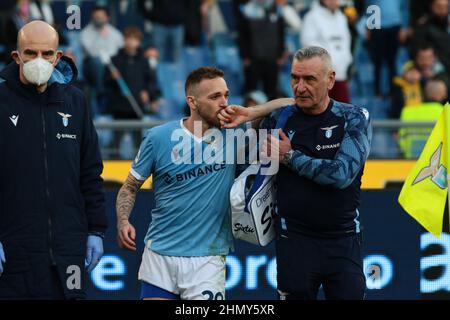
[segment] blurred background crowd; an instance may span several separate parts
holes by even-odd
[[[59,33],[61,50],[75,61],[80,73],[76,85],[86,92],[94,118],[98,121],[141,119],[167,121],[181,117],[188,112],[184,96],[184,81],[189,71],[204,65],[214,65],[224,70],[231,95],[230,103],[248,106],[261,103],[273,98],[291,96],[290,79],[291,59],[296,50],[304,46],[317,45],[324,47],[329,51],[333,59],[337,82],[330,94],[331,98],[367,107],[374,120],[435,121],[448,97],[450,85],[450,45],[449,0],[184,0],[125,0],[105,1],[83,0],[1,0],[0,5],[0,68],[11,61],[10,52],[15,49],[17,32],[26,23],[35,19],[41,19],[55,26]],[[375,131],[371,158],[414,158],[419,155],[430,128],[403,128],[399,130]],[[129,158],[133,156],[139,143],[140,132],[128,133],[99,129],[104,158]],[[80,6],[80,29],[70,29],[67,22],[73,12],[67,9],[72,5]]]

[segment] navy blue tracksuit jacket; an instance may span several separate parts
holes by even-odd
[[[60,280],[66,298],[83,298],[84,294],[86,242],[88,233],[104,234],[107,226],[105,207],[105,197],[100,175],[103,169],[96,132],[92,122],[86,101],[81,91],[69,83],[77,77],[76,67],[69,58],[63,57],[56,67],[46,91],[39,95],[35,87],[22,84],[19,79],[19,66],[14,62],[6,66],[0,73],[5,81],[0,84],[0,241],[3,245],[6,257],[3,274],[0,278],[0,298],[50,298],[56,281]],[[78,266],[82,276],[81,288],[68,288],[66,284],[68,277],[73,274],[74,266]],[[56,267],[58,277],[53,278],[52,266]]]

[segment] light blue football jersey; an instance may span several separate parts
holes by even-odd
[[[161,255],[178,256],[194,256],[225,255],[233,250],[229,197],[229,193],[235,177],[236,161],[228,165],[227,156],[233,160],[236,149],[234,141],[227,142],[226,130],[215,129],[201,139],[195,136],[185,128],[181,119],[148,130],[130,172],[137,179],[144,180],[153,175],[153,186],[156,204],[152,212],[152,220],[145,238],[145,244],[151,239],[151,249]]]

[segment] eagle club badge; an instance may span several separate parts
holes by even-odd
[[[320,128],[320,129],[325,131],[325,137],[329,139],[329,137],[330,139],[333,133],[333,129],[337,128],[338,126],[339,125],[335,125],[330,127]]]
[[[62,118],[64,128],[65,127],[67,127],[69,123],[69,118],[73,116],[69,114],[60,113],[62,112],[57,112]]]
[[[438,147],[432,155],[429,162],[429,166],[422,168],[414,180],[412,184],[413,185],[426,179],[431,177],[432,182],[440,188],[445,189],[447,188],[446,181],[447,174],[447,170],[440,162],[443,145],[441,142]]]

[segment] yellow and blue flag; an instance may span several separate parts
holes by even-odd
[[[406,180],[400,193],[398,200],[403,209],[407,212],[428,231],[438,238],[442,231],[445,206],[448,195],[448,184],[447,175],[450,155],[449,154],[448,144],[450,125],[450,106],[447,102],[418,160]]]

